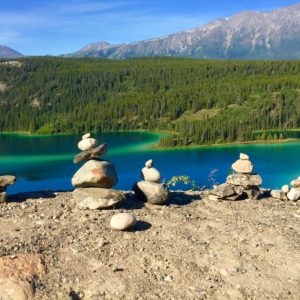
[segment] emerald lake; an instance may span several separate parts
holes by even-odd
[[[155,167],[160,171],[163,179],[168,180],[173,176],[188,175],[201,186],[209,186],[213,183],[220,183],[224,182],[231,165],[238,157],[240,152],[247,153],[254,165],[255,171],[263,177],[263,187],[278,188],[300,175],[300,142],[275,144],[255,144],[205,147],[180,149],[160,150],[151,149],[150,146],[156,143],[159,139],[159,133],[127,132],[125,133],[106,133],[94,135],[100,143],[105,143],[109,144],[108,153],[104,158],[114,163],[118,172],[119,182],[116,188],[130,190],[133,184],[140,179],[140,171],[146,160],[153,159]],[[71,178],[82,164],[73,165],[73,156],[78,153],[77,145],[81,135],[39,136],[12,134],[0,134],[0,174],[8,174],[17,176],[17,183],[8,189],[9,194],[29,191],[48,190],[58,191],[63,190],[72,190]],[[215,174],[213,180],[209,178],[211,173]]]

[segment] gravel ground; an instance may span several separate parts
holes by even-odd
[[[300,210],[300,202],[283,202],[272,199],[264,199],[256,201],[216,202],[208,200],[205,193],[187,192],[172,192],[172,196],[167,206],[155,206],[135,201],[133,194],[128,194],[125,201],[112,210],[93,211],[79,210],[75,205],[71,193],[32,193],[16,195],[9,198],[9,203],[0,205],[0,256],[22,253],[41,253],[45,258],[47,269],[46,279],[36,287],[36,299],[144,299],[300,299],[300,237],[299,232]],[[121,232],[110,229],[110,219],[115,213],[130,211],[134,213],[138,221],[134,228],[128,232]]]

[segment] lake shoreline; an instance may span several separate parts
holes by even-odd
[[[176,150],[193,149],[197,149],[215,147],[220,147],[241,146],[245,145],[280,144],[295,143],[300,142],[300,139],[296,138],[287,138],[289,139],[275,140],[260,140],[239,142],[223,143],[208,144],[192,145],[169,147],[159,146],[159,140],[157,142],[146,145],[146,148],[152,150],[158,150],[162,151],[167,150]],[[157,135],[160,140],[161,137],[172,134],[177,134],[174,132],[163,130],[155,130],[151,131],[147,130],[127,130],[125,131],[115,131],[95,132],[91,132],[94,134],[109,133],[113,134],[116,133],[140,133]],[[62,136],[81,135],[78,133],[68,133],[46,134],[38,134],[27,132],[15,131],[17,132],[0,132],[0,135],[12,135],[28,137],[33,137],[31,138],[40,137]],[[300,129],[289,129],[289,131],[294,131],[298,132]]]

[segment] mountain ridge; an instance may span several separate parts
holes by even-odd
[[[135,57],[151,56],[166,56],[215,59],[300,59],[300,2],[294,5],[281,8],[267,12],[247,11],[243,11],[228,18],[220,18],[200,26],[168,35],[163,37],[158,37],[126,44],[111,44],[107,42],[98,42],[90,44],[75,53],[67,55],[73,57],[96,57],[114,59],[123,59]]]
[[[16,58],[23,57],[23,56],[24,55],[19,52],[9,47],[4,45],[0,45],[0,59],[12,58]]]

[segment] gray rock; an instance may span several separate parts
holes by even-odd
[[[125,196],[124,196],[123,192],[115,190],[100,188],[80,188],[73,191],[73,197],[79,208],[86,209],[96,210],[97,209],[104,209],[109,208],[124,200]]]
[[[0,192],[0,203],[2,203],[6,202],[7,197],[6,196],[6,192]]]
[[[251,200],[257,200],[260,194],[260,189],[256,186],[251,186],[253,187],[249,186],[251,187],[246,187],[248,188],[244,190],[244,192],[248,197]]]
[[[232,165],[232,169],[237,172],[239,173],[248,174],[252,173],[253,169],[253,164],[248,160],[240,159],[233,163]]]
[[[270,193],[273,198],[283,200],[287,200],[287,196],[285,192],[281,190],[272,190],[271,193]]]
[[[98,147],[90,149],[91,150],[84,151],[80,153],[74,157],[73,161],[75,164],[83,161],[87,161],[93,159],[97,159],[101,156],[107,153],[107,148],[108,148],[107,144],[102,144],[98,146]]]
[[[159,172],[156,168],[153,167],[153,160],[149,160],[145,163],[145,167],[141,170],[141,178],[146,181],[158,183],[160,182],[161,176]]]
[[[240,174],[232,174],[227,177],[227,181],[226,182],[237,186],[241,186],[247,188],[247,187],[256,186],[260,186],[262,183],[262,179],[260,175]]]
[[[147,201],[147,202],[152,204],[161,205],[166,203],[169,197],[169,193],[168,188],[166,184],[162,184],[145,181],[138,181],[133,187],[134,192],[135,192],[139,199],[143,201]]]
[[[233,188],[236,194],[241,195],[242,195],[245,189],[243,186],[233,185]]]
[[[115,215],[111,218],[110,225],[112,229],[123,231],[127,230],[133,227],[136,223],[136,219],[134,215],[130,213],[120,213]]]
[[[5,175],[4,176],[0,176],[0,188],[3,187],[1,188],[6,188],[7,186],[15,184],[16,178],[15,176]]]
[[[87,133],[82,136],[82,140],[86,139],[91,137],[91,134],[89,133]]]
[[[211,194],[216,195],[220,198],[225,198],[223,197],[231,196],[235,194],[235,192],[232,186],[233,185],[227,184],[229,183],[225,183],[223,184],[222,184],[214,186],[214,189],[210,191]]]
[[[72,185],[75,187],[91,187],[110,188],[114,186],[118,181],[117,173],[113,164],[107,161],[102,161],[90,160],[84,164],[75,174],[72,179]]]

